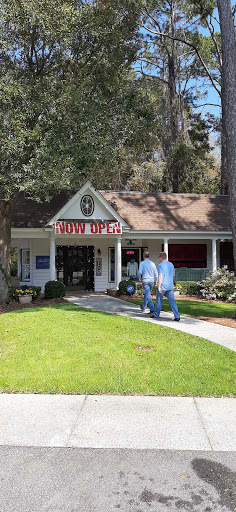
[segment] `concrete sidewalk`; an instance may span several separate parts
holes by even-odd
[[[140,307],[135,304],[112,297],[104,295],[84,295],[77,297],[67,297],[66,300],[79,306],[85,308],[129,317],[167,327],[206,339],[230,349],[236,353],[236,329],[184,316],[182,316],[180,322],[173,322],[173,313],[161,312],[160,320],[151,319],[147,313],[143,313],[140,311]]]
[[[1,394],[0,399],[1,420],[0,425],[0,445],[11,446],[46,447],[75,447],[84,448],[177,450],[222,451],[236,451],[236,399],[232,398],[156,397],[152,396],[66,395],[53,395]]]

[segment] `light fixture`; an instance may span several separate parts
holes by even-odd
[[[128,246],[132,246],[136,244],[135,243],[136,239],[126,239],[127,244]]]
[[[97,251],[97,254],[100,258],[101,254],[101,251],[100,247]]]

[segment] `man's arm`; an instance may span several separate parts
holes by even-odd
[[[162,283],[162,278],[163,278],[162,274],[158,273],[158,289],[159,293],[162,293],[161,285]]]

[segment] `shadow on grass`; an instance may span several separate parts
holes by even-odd
[[[199,317],[219,317],[235,319],[235,304],[222,303],[204,302],[197,301],[176,299],[176,301],[180,315],[192,316]],[[163,302],[162,311],[171,312],[171,309],[167,299],[164,298]],[[129,299],[128,301],[139,305],[142,303],[142,299]],[[155,300],[152,301],[155,303]]]
[[[60,303],[56,304],[50,304],[40,305],[36,306],[36,305],[31,306],[20,309],[16,309],[11,311],[6,312],[5,315],[16,314],[35,313],[50,309],[57,310],[76,311],[85,312],[85,311],[90,314],[96,314],[98,313],[104,315],[102,316],[107,316],[116,315],[116,313],[112,312],[110,313],[97,310],[85,307],[81,307],[74,304],[68,303],[64,304]]]

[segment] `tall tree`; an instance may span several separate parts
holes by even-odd
[[[98,2],[71,0],[53,0],[49,2],[42,0],[3,0],[0,13],[2,34],[1,41],[2,66],[0,72],[0,90],[2,107],[0,120],[1,136],[0,154],[1,158],[0,183],[0,301],[6,300],[9,275],[9,255],[11,224],[11,213],[16,195],[23,190],[36,199],[48,198],[53,189],[71,186],[85,177],[89,167],[93,170],[97,159],[99,142],[103,141],[103,154],[107,163],[110,157],[111,142],[109,137],[103,137],[104,128],[103,124],[104,118],[99,107],[100,101],[103,106],[106,98],[110,100],[119,87],[119,76],[129,69],[137,48],[138,13],[136,7],[138,3],[133,0],[125,0]]]
[[[234,261],[236,266],[236,122],[235,124],[236,116],[236,49],[235,34],[234,19],[230,0],[217,0],[221,30],[222,44],[222,106],[225,123],[226,137],[227,159],[230,209],[231,223],[233,235]]]
[[[200,37],[197,31],[198,22],[196,14],[191,11],[188,0],[148,0],[143,11],[143,26],[142,30],[143,40],[143,49],[140,53],[140,62],[141,72],[145,75],[152,76],[154,81],[162,83],[162,108],[160,114],[162,121],[162,149],[166,167],[165,178],[163,185],[163,191],[179,192],[183,183],[183,176],[180,171],[183,160],[178,162],[178,156],[181,157],[181,146],[187,156],[192,152],[192,187],[195,173],[195,183],[199,182],[199,169],[203,162],[203,151],[199,152],[199,158],[190,133],[192,124],[194,125],[196,116],[191,112],[197,96],[193,92],[193,80],[197,80],[200,76],[203,81],[202,65],[204,62],[197,48]],[[207,182],[207,166],[210,161],[205,147],[205,161],[202,167],[206,173],[205,177]],[[198,39],[194,45],[193,37]],[[208,144],[208,154],[210,149]],[[208,136],[206,131],[204,135]]]

